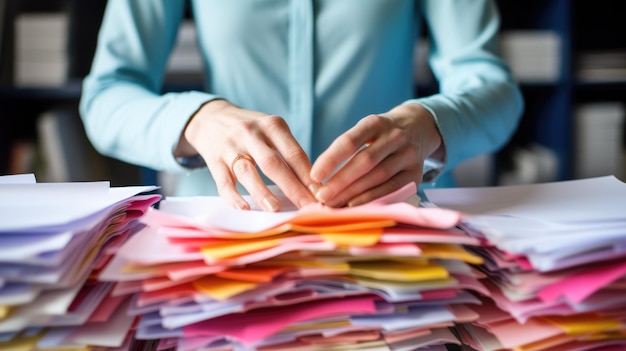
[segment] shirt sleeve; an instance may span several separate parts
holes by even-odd
[[[519,88],[513,78],[509,68],[499,55],[498,33],[500,22],[499,15],[495,4],[489,0],[427,0],[419,3],[427,25],[430,37],[429,63],[439,83],[440,93],[430,96],[411,100],[406,103],[419,103],[432,113],[443,139],[446,151],[445,167],[443,171],[449,170],[463,161],[478,155],[496,151],[508,141],[517,127],[523,108],[523,99]]]
[[[95,148],[101,153],[131,163],[159,170],[178,171],[186,170],[174,158],[173,151],[188,120],[204,103],[217,97],[210,94],[195,91],[176,93],[161,94],[162,83],[169,54],[176,39],[178,28],[184,16],[184,1],[154,0],[109,0],[100,30],[97,47],[91,71],[84,81],[80,105],[80,112],[87,134]]]

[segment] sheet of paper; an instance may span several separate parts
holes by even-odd
[[[567,223],[571,224],[592,221],[606,221],[624,218],[624,208],[626,208],[626,185],[612,175],[594,178],[527,185],[467,188],[426,189],[425,193],[429,201],[440,207],[452,209],[473,215],[504,215],[529,218],[548,222]]]
[[[0,184],[32,184],[36,183],[36,179],[34,174],[17,174],[13,175],[4,175],[0,176]]]
[[[44,234],[31,234],[26,236],[21,234],[0,234],[0,262],[23,263],[37,263],[37,256],[41,254],[59,251],[66,247],[75,234],[67,230],[63,232]]]
[[[537,319],[532,319],[523,324],[521,324],[514,320],[508,320],[487,326],[488,330],[495,335],[505,348],[513,348],[531,343],[558,336],[564,334],[563,330],[549,322]]]
[[[105,323],[95,322],[83,325],[76,329],[66,340],[66,342],[72,343],[108,347],[118,347],[122,345],[131,326],[136,317],[130,316],[126,313],[128,307],[129,301],[124,301],[111,317],[109,321]]]
[[[622,277],[626,276],[626,261],[622,262],[607,263],[589,267],[582,271],[580,271],[542,288],[537,294],[542,300],[547,302],[554,301],[562,297],[564,297],[575,303],[579,303],[597,291]]]
[[[73,225],[102,212],[118,203],[139,193],[158,189],[152,186],[111,188],[108,182],[72,182],[68,183],[4,184],[0,184],[0,235],[4,232],[47,232],[71,229]]]
[[[236,314],[216,318],[185,327],[184,331],[186,336],[202,335],[206,336],[217,335],[226,335],[237,338],[245,344],[257,342],[288,326],[300,321],[309,320],[326,316],[334,316],[357,313],[364,314],[376,312],[375,297],[366,296],[364,297],[354,297],[336,300],[314,301],[292,306],[286,306],[269,310],[260,309],[248,312],[242,315]]]
[[[363,277],[389,281],[414,281],[440,279],[444,279],[449,276],[449,272],[444,268],[433,262],[427,262],[414,264],[406,262],[382,261],[375,261],[371,262],[350,262],[350,274]]]
[[[308,206],[296,211],[275,212],[251,211],[245,211],[234,209],[222,202],[219,198],[211,197],[179,198],[171,197],[161,202],[159,210],[165,214],[147,213],[146,222],[162,225],[169,224],[173,226],[211,230],[219,229],[236,233],[245,232],[249,233],[262,232],[286,223],[298,226],[314,226],[319,232],[320,226],[326,227],[349,224],[354,225],[355,222],[392,220],[401,223],[433,228],[448,229],[457,225],[462,216],[459,212],[444,209],[422,208],[406,203],[381,204],[377,202],[350,208],[331,208],[316,204]]]

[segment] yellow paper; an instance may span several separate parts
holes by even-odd
[[[584,336],[581,340],[587,340],[591,341],[596,340],[605,340],[622,339],[626,339],[626,330],[622,329],[620,330],[604,331],[599,333],[595,333],[591,335]]]
[[[309,260],[284,260],[269,260],[265,262],[259,262],[255,263],[255,266],[272,265],[282,265],[298,267],[307,268],[315,268],[337,270],[338,273],[347,273],[350,267],[348,263],[344,262],[332,262]]]
[[[420,291],[420,290],[454,287],[459,283],[454,277],[449,277],[441,279],[414,281],[409,282],[403,281],[381,281],[376,279],[372,279],[360,277],[357,277],[356,280],[359,284],[365,287],[375,289],[379,289],[383,290],[387,288],[390,289],[402,289]]]
[[[589,334],[603,332],[620,328],[621,324],[620,322],[612,318],[604,317],[589,313],[590,314],[581,314],[569,316],[546,316],[542,318],[560,328],[569,335]]]
[[[558,350],[558,346],[572,341],[576,339],[573,335],[560,334],[553,337],[548,338],[531,343],[520,346],[514,348],[514,351],[535,351],[554,350]]]
[[[291,325],[283,329],[283,331],[299,331],[321,329],[326,329],[335,328],[348,327],[352,325],[349,319],[342,319],[340,320],[322,321],[315,323],[304,323]]]
[[[20,335],[6,342],[0,342],[0,350],[5,351],[30,351],[36,349],[36,345],[39,340],[42,336],[41,332],[32,336],[28,336],[28,337]]]
[[[378,241],[383,233],[383,228],[371,228],[367,229],[344,232],[325,232],[320,234],[324,240],[329,241],[340,247],[359,246],[372,246],[379,242]]]
[[[162,271],[164,267],[166,267],[171,264],[144,265],[140,265],[131,263],[127,263],[121,268],[121,272],[129,274],[135,274],[142,273],[140,274],[154,273],[158,273]]]
[[[403,262],[386,261],[357,262],[351,262],[349,273],[358,276],[391,281],[417,281],[448,278],[449,274],[446,269],[432,262],[417,265]]]
[[[256,287],[258,284],[251,282],[247,282],[220,278],[212,276],[207,276],[196,280],[192,284],[196,290],[218,300],[224,300],[243,292],[250,290]]]
[[[249,239],[270,237],[292,232],[308,234],[317,234],[327,232],[340,232],[360,230],[372,228],[376,228],[391,227],[397,224],[394,220],[386,219],[365,219],[355,222],[323,223],[323,217],[319,217],[320,220],[319,224],[314,221],[302,223],[285,223],[273,228],[258,232],[233,232],[213,233],[213,237],[217,238],[238,239]]]
[[[304,233],[316,234],[319,233],[344,232],[348,232],[369,229],[389,227],[396,225],[396,222],[392,220],[364,220],[356,222],[352,222],[336,224],[322,225],[316,225],[315,223],[307,224],[290,224],[293,231]]]
[[[11,307],[10,306],[0,305],[0,320],[2,320],[6,318],[10,315],[11,309]]]
[[[238,256],[275,247],[280,244],[278,239],[273,238],[271,239],[235,240],[231,243],[228,243],[204,247],[200,250],[206,258],[210,260],[215,260],[217,261]]]
[[[422,252],[421,256],[431,259],[449,259],[460,260],[472,264],[482,264],[483,262],[482,258],[469,252],[462,247],[457,245],[438,243],[429,243],[427,244],[420,244],[419,247],[421,248]]]

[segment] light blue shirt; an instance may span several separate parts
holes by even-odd
[[[168,58],[184,15],[184,0],[110,0],[104,17],[91,73],[85,78],[80,108],[88,136],[101,153],[135,164],[170,172],[183,172],[178,189],[179,195],[218,194],[207,168],[190,171],[177,163],[172,153],[189,118],[208,100],[224,98],[241,107],[281,116],[287,121],[294,135],[313,161],[338,136],[368,114],[385,112],[401,103],[420,103],[434,115],[446,148],[445,169],[434,182],[435,186],[454,186],[450,170],[464,160],[496,150],[509,140],[519,121],[524,102],[508,68],[498,55],[499,17],[494,2],[485,0],[440,0],[422,1],[400,0],[194,0],[192,7],[206,73],[204,91],[160,94]],[[423,20],[431,37],[429,62],[439,83],[440,94],[422,97],[415,97],[414,49]]]

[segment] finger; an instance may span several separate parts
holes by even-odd
[[[300,208],[316,201],[308,188],[303,185],[293,171],[284,161],[281,155],[276,151],[269,148],[266,144],[260,143],[254,150],[253,155],[260,169],[283,193],[294,205]]]
[[[317,158],[312,167],[311,172],[311,177],[313,181],[320,183],[330,176],[334,170],[347,160],[366,144],[373,140],[380,131],[378,125],[383,117],[376,115],[371,115],[362,119],[352,128],[341,135]]]
[[[298,178],[302,184],[308,188],[311,193],[310,200],[315,202],[311,188],[317,189],[317,182],[313,181],[311,177],[311,163],[309,157],[294,137],[285,121],[281,118],[264,118],[264,121],[269,124],[268,129],[268,137],[272,142],[274,146],[281,156],[286,164]]]
[[[236,189],[236,185],[237,181],[229,168],[223,162],[216,163],[208,164],[209,171],[212,175],[217,187],[218,193],[222,199],[233,207],[243,210],[250,210],[250,205]]]
[[[275,212],[280,210],[280,203],[276,196],[272,193],[264,182],[257,170],[255,163],[250,159],[237,157],[232,165],[232,173],[237,180],[249,193],[257,204],[265,211]]]
[[[351,184],[362,178],[367,176],[367,179],[372,179],[370,172],[375,171],[375,176],[380,173],[387,173],[392,170],[396,170],[400,165],[404,165],[407,160],[397,159],[397,164],[393,163],[389,164],[390,168],[381,168],[379,164],[403,147],[405,142],[400,136],[403,132],[400,130],[395,130],[390,133],[381,137],[370,145],[357,153],[344,164],[336,173],[332,175],[322,187],[317,192],[316,197],[319,201],[329,205],[333,204],[336,197],[341,195],[344,198],[349,195],[346,190],[352,188]],[[387,180],[381,179],[380,182]]]
[[[410,156],[410,149],[403,149],[403,152],[398,152],[391,155],[383,160],[371,170],[344,188],[326,202],[327,206],[336,207],[344,206],[349,203],[356,197],[369,191],[374,188],[391,181],[396,175],[404,171],[409,170],[413,172],[417,171],[416,162]]]
[[[305,206],[311,203],[317,202],[308,187],[295,172],[294,168],[299,170],[300,173],[309,173],[310,162],[303,150],[300,153],[301,148],[297,143],[280,117],[264,117],[265,128],[263,129],[268,132],[267,139],[272,140],[272,146],[279,145],[281,150],[272,148],[268,145],[266,138],[246,138],[246,147],[250,151],[262,172],[278,186],[289,200],[295,205],[299,207]],[[282,153],[285,152],[290,161],[286,161]],[[269,139],[270,136],[275,139]]]
[[[395,175],[386,182],[372,188],[350,199],[345,204],[350,207],[361,205],[369,202],[391,193],[401,188],[407,184],[415,181],[414,171],[406,170]]]

